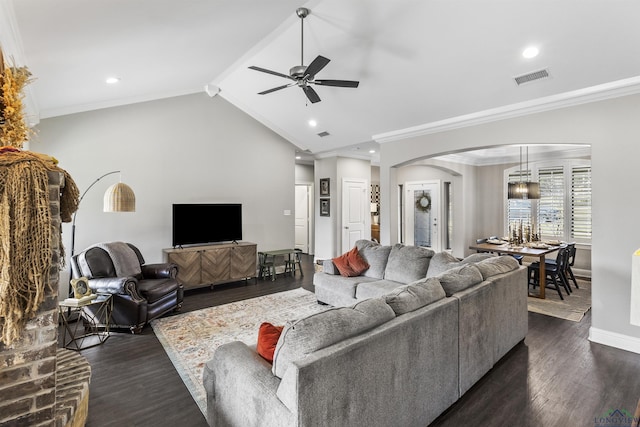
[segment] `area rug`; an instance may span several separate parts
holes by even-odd
[[[205,363],[210,360],[216,348],[221,345],[233,341],[241,341],[251,346],[255,346],[259,327],[262,322],[269,322],[276,325],[283,325],[286,321],[299,319],[313,313],[324,311],[329,307],[318,304],[314,294],[302,288],[208,308],[174,316],[156,319],[151,322],[153,330],[206,419],[206,394],[201,381]]]
[[[564,300],[561,300],[555,289],[546,288],[545,292],[545,299],[541,299],[532,297],[528,297],[528,309],[529,311],[576,322],[580,322],[584,315],[591,307],[591,282],[587,280],[578,279],[578,283],[579,289],[575,289],[572,284],[572,292],[568,297],[562,288]]]

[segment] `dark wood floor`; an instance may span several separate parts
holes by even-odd
[[[590,312],[578,323],[529,312],[529,332],[524,342],[519,344],[454,405],[434,422],[431,426],[527,426],[598,427],[597,420],[616,408],[634,414],[640,395],[640,355],[589,342],[587,338],[591,319]],[[115,426],[172,426],[195,427],[208,425],[154,334],[148,325],[141,334],[114,333],[103,345],[81,351],[92,365],[88,427]],[[304,277],[279,277],[275,282],[265,281],[232,284],[217,287],[212,291],[207,288],[187,292],[182,312],[194,310],[303,286],[312,291],[313,264],[310,257],[303,257]]]

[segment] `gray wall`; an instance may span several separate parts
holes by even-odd
[[[640,327],[630,324],[631,259],[634,251],[640,247],[640,238],[636,230],[637,214],[640,210],[640,198],[627,196],[637,193],[637,167],[632,159],[640,158],[640,94],[623,97],[545,112],[411,138],[381,145],[381,238],[383,242],[396,242],[397,238],[394,225],[397,220],[395,195],[388,190],[397,185],[397,166],[413,160],[440,154],[482,147],[509,144],[537,144],[568,143],[589,144],[592,149],[592,225],[593,229],[592,246],[592,325],[590,331],[591,340],[640,353]],[[467,216],[478,212],[467,212]]]
[[[314,169],[313,165],[295,164],[295,180],[296,184],[314,184]]]
[[[102,197],[107,187],[118,181],[117,174],[104,178],[88,192],[77,213],[76,253],[89,245],[103,241],[123,240],[137,244],[148,262],[162,261],[162,249],[171,246],[172,203],[243,203],[243,240],[257,243],[259,250],[292,247],[294,243],[294,215],[284,216],[284,210],[294,210],[295,149],[291,144],[219,97],[210,98],[204,94],[191,95],[47,119],[39,123],[37,139],[30,143],[30,150],[48,153],[59,159],[61,167],[69,172],[82,192],[100,175],[113,170],[122,170],[122,181],[132,187],[136,194],[136,213],[102,213]],[[69,256],[72,227],[66,223],[63,227],[63,240]]]

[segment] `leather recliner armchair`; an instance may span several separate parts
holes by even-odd
[[[110,328],[129,328],[132,333],[139,333],[146,323],[171,311],[180,311],[183,300],[183,285],[176,280],[178,266],[168,263],[146,264],[140,251],[133,244],[121,242],[110,242],[95,245],[72,257],[71,264],[73,278],[86,277],[93,293],[112,293],[113,303],[113,310],[111,314]]]

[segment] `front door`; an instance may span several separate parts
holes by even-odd
[[[421,246],[430,248],[437,252],[441,251],[441,239],[439,227],[440,209],[440,181],[426,181],[424,182],[409,182],[404,185],[405,215],[405,236],[404,240],[407,245]]]
[[[347,179],[343,179],[342,188],[342,224],[343,228],[342,239],[342,253],[346,252],[355,246],[357,240],[370,238],[370,225],[367,233],[367,217],[369,210],[368,196],[367,192],[368,184],[367,180]]]

